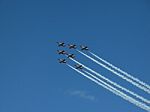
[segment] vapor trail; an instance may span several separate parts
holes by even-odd
[[[114,82],[100,74],[86,66],[74,59],[70,58],[72,60],[78,64],[81,65],[86,69],[90,71],[101,78],[105,80],[111,84],[121,89],[122,90],[123,90],[132,95],[146,103],[150,104],[150,101],[139,95],[125,88]]]
[[[123,74],[127,77],[130,78],[140,84],[144,86],[150,90],[150,86],[144,82],[139,79],[135,77],[134,77],[128,73],[124,71],[117,67],[105,60],[93,53],[89,51],[90,55],[91,54],[98,59],[106,64],[119,72]]]
[[[137,104],[142,104],[144,106],[148,107],[150,110],[150,107],[143,103],[138,101],[124,93],[120,91],[116,88],[105,82],[93,75],[85,70],[83,70],[85,73],[99,81],[112,89],[118,92],[123,95],[124,95],[128,98],[131,98],[133,101],[133,99],[139,103]]]
[[[67,66],[68,66],[72,69],[84,76],[94,82],[106,89],[110,91],[118,96],[122,97],[123,99],[128,101],[133,104],[134,104],[139,107],[149,112],[150,112],[150,107],[138,101],[131,97],[120,91],[108,84],[101,80],[98,80],[101,82],[99,82],[93,78],[91,77],[90,76],[94,76],[95,78],[95,76],[91,74],[89,72],[90,77],[84,73],[78,70],[71,66],[72,65],[67,64]]]
[[[129,82],[137,87],[150,94],[150,90],[149,89],[145,88],[139,84],[124,76],[112,69],[108,67],[100,62],[96,60],[84,53],[78,50],[77,49],[78,52],[90,59],[101,66],[115,74],[125,80]]]

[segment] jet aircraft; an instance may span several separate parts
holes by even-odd
[[[88,51],[86,50],[89,50],[87,46],[85,46],[81,45],[80,47],[82,51],[84,50]]]
[[[65,47],[65,43],[63,42],[56,42],[60,48],[61,46],[64,47]]]
[[[59,63],[66,63],[68,62],[64,59],[58,59]]]
[[[66,57],[71,58],[75,58],[75,55],[73,54],[67,54],[68,56]]]
[[[63,50],[57,50],[58,54],[68,54]]]
[[[77,65],[79,64],[75,65],[75,68],[78,69],[83,69],[83,66],[81,65]]]
[[[76,49],[78,47],[74,44],[68,44],[69,49]]]

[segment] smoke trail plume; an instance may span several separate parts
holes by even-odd
[[[134,104],[139,107],[149,112],[150,112],[150,107],[142,103],[127,95],[120,91],[108,84],[101,80],[98,80],[101,82],[99,82],[96,80],[88,76],[84,73],[78,70],[71,66],[72,65],[67,64],[67,66],[68,66],[72,69],[84,76],[94,82],[106,89],[110,91],[118,96],[119,96],[133,104]],[[93,76],[92,75],[92,74],[89,73],[89,75]]]
[[[114,70],[110,68],[98,61],[89,56],[82,52],[78,50],[77,51],[88,58],[101,66],[115,74],[128,82],[129,82],[137,87],[150,94],[150,91],[137,83],[126,77],[122,75]]]
[[[135,81],[145,87],[149,89],[150,91],[150,86],[144,82],[135,77],[134,77],[128,73],[124,71],[117,67],[105,60],[93,53],[89,51],[90,55],[91,54],[95,57],[109,66],[114,69],[123,74],[127,77],[133,80],[134,81]]]
[[[86,69],[90,71],[101,78],[105,80],[111,84],[127,92],[128,93],[129,93],[139,99],[146,103],[150,104],[150,101],[139,95],[127,89],[112,81],[100,74],[86,66],[74,59],[70,59],[72,60],[78,64],[81,65]]]

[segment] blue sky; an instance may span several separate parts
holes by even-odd
[[[147,0],[127,0],[123,1],[117,0],[74,0],[54,0],[56,1],[48,0],[12,0],[1,0],[0,3],[0,76],[0,112],[52,112],[75,112],[79,111],[94,112],[102,111],[107,112],[118,112],[137,111],[144,112],[143,110],[125,101],[99,86],[84,78],[66,66],[61,65],[56,62],[59,57],[56,53],[57,47],[55,41],[63,41],[69,43],[81,44],[88,45],[92,51],[116,65],[131,73],[135,76],[148,83],[150,80],[150,58],[150,43],[150,2]],[[69,51],[76,53],[77,59],[84,62],[106,76],[115,80],[119,83],[122,82],[123,85],[138,92],[148,98],[149,96],[127,84],[121,80],[105,70],[73,51]]]

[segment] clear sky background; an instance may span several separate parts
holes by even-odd
[[[144,112],[143,110],[113,94],[81,76],[66,66],[58,63],[56,59],[60,58],[56,53],[57,47],[55,41],[63,41],[69,43],[74,43],[78,45],[83,44],[88,46],[92,51],[105,59],[122,68],[135,76],[148,83],[150,80],[150,4],[149,0],[72,0],[0,0],[0,112]],[[76,54],[76,58],[108,77],[148,98],[148,95],[127,83],[88,60],[74,51],[69,51]]]

